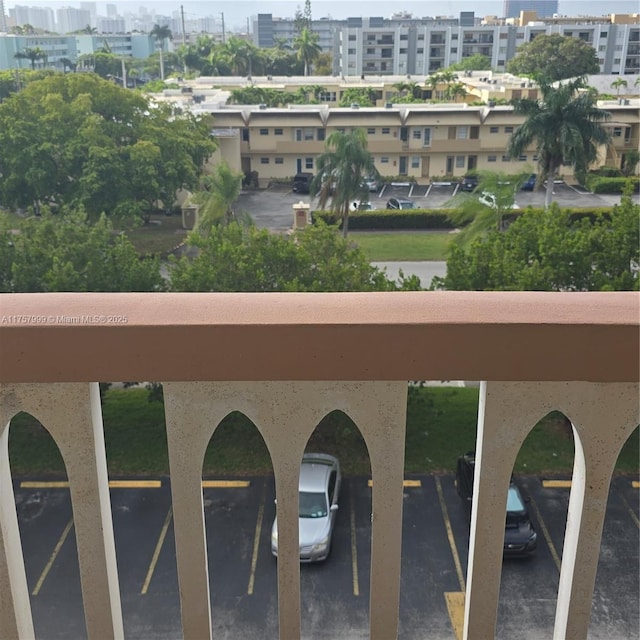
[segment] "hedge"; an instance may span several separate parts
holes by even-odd
[[[589,175],[586,180],[587,186],[593,193],[612,194],[619,194],[623,192],[624,188],[629,181],[633,183],[636,193],[640,187],[640,179],[637,177],[608,177],[593,175]]]
[[[439,209],[435,210],[427,209],[387,210],[377,210],[354,212],[349,214],[349,230],[413,230],[428,229],[435,230],[439,229],[448,230],[456,227],[449,217],[452,209]],[[611,207],[591,207],[571,210],[569,214],[572,220],[587,218],[593,222],[600,216],[610,216]],[[312,213],[313,220],[320,219],[329,225],[340,224],[340,218],[331,212],[319,210]],[[509,220],[513,220],[525,210],[507,212],[504,217]],[[542,213],[544,209],[531,207],[526,210]]]

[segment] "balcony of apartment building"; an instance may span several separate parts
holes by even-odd
[[[444,34],[431,34],[430,40],[430,44],[433,45],[444,45],[446,42],[446,38]]]
[[[475,54],[480,54],[485,56],[490,57],[492,52],[491,47],[483,46],[475,44],[476,45],[469,45],[465,43],[462,48],[462,58],[471,56]]]
[[[0,325],[3,353],[0,382],[2,416],[0,482],[0,638],[33,638],[34,631],[9,464],[8,421],[21,410],[38,416],[63,452],[69,483],[88,638],[124,637],[98,380],[163,380],[177,568],[183,633],[187,640],[213,637],[202,485],[203,455],[216,425],[233,410],[245,413],[259,429],[270,452],[275,478],[279,531],[277,591],[279,638],[289,640],[301,637],[300,570],[298,540],[298,469],[306,443],[320,418],[337,409],[351,417],[367,442],[372,474],[371,559],[369,589],[369,632],[373,640],[390,640],[398,634],[407,380],[480,380],[475,482],[462,638],[494,638],[501,577],[506,489],[520,446],[539,418],[552,410],[562,411],[573,423],[575,459],[557,596],[554,638],[587,638],[609,486],[618,454],[640,420],[638,413],[640,333],[637,293],[409,292],[405,293],[278,294],[6,294],[1,301],[5,321]]]

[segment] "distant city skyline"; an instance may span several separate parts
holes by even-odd
[[[227,29],[246,29],[247,19],[260,13],[270,13],[275,17],[292,19],[297,9],[304,8],[304,0],[240,0],[230,4],[182,0],[139,1],[135,3],[130,1],[116,0],[111,2],[101,1],[96,3],[99,15],[107,15],[106,4],[117,5],[118,14],[137,13],[142,6],[151,13],[170,16],[184,7],[185,15],[190,18],[209,16],[221,17],[223,11]],[[378,16],[388,18],[391,14],[406,11],[416,17],[437,16],[457,16],[462,11],[474,11],[477,16],[494,15],[502,17],[505,0],[441,0],[435,4],[416,0],[403,0],[392,5],[386,0],[312,0],[311,7],[314,20],[329,17],[340,19],[356,16]],[[559,0],[558,14],[572,16],[599,15],[614,13],[639,13],[638,0],[612,0],[606,3],[594,0]],[[80,7],[80,0],[4,0],[5,12],[16,6],[50,7],[54,10],[61,7]]]

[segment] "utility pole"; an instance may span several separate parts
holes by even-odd
[[[222,42],[224,45],[226,41],[225,32],[224,13],[222,12],[221,11],[222,29]]]

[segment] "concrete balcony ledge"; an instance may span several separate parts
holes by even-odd
[[[246,294],[238,293],[110,293],[3,294],[0,300],[0,382],[20,382],[122,380],[411,380],[426,379],[518,380],[638,381],[640,370],[640,297],[634,292],[589,293],[487,292],[399,292],[391,293]]]

